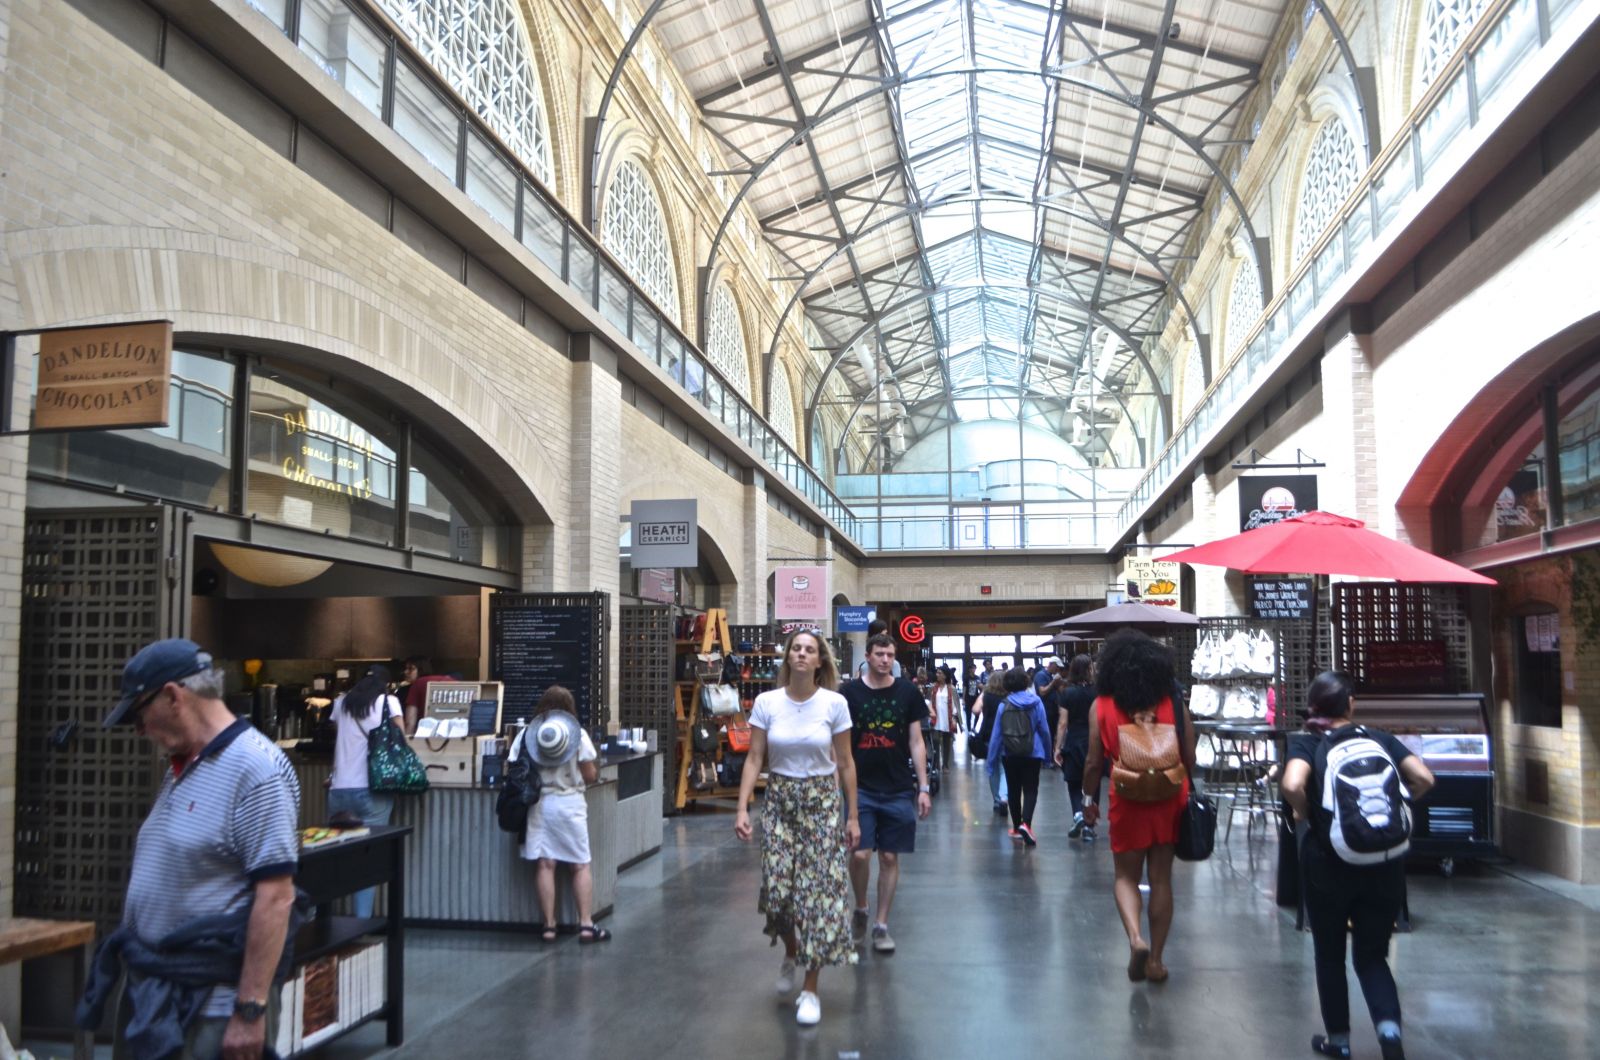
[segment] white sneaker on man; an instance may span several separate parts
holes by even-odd
[[[817,994],[810,991],[802,991],[796,1002],[796,1018],[799,1025],[810,1026],[819,1023],[821,1015],[820,999]]]
[[[775,986],[776,993],[780,995],[788,995],[795,990],[797,966],[794,960],[787,957],[783,960]]]

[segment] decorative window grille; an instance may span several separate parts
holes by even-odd
[[[1490,0],[1430,0],[1425,16],[1421,53],[1419,64],[1419,92],[1426,89],[1453,56],[1487,6]]]
[[[1188,415],[1198,404],[1206,389],[1200,348],[1196,346],[1190,350],[1186,361],[1182,392],[1182,415]]]
[[[1261,289],[1254,260],[1248,258],[1241,261],[1236,270],[1229,301],[1225,333],[1230,358],[1242,348],[1245,339],[1262,312],[1262,302]]]
[[[1314,142],[1302,182],[1295,223],[1294,260],[1296,265],[1310,251],[1355,187],[1361,176],[1357,149],[1344,122],[1336,116],[1325,121]]]
[[[606,246],[676,325],[680,318],[672,251],[660,202],[649,180],[634,161],[625,159],[618,164],[605,199],[602,235]]]
[[[545,186],[554,183],[549,131],[539,79],[527,30],[512,0],[379,0],[380,6],[441,77],[460,95]]]
[[[751,395],[747,350],[737,306],[727,285],[718,285],[713,297],[707,324],[707,352],[713,364],[728,382],[741,394],[748,399]]]
[[[771,382],[772,390],[769,403],[769,421],[774,430],[792,447],[798,448],[798,443],[792,390],[786,366],[780,357],[774,368]]]

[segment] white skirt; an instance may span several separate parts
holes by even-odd
[[[587,805],[585,796],[582,792],[569,794],[544,794],[530,810],[522,851],[522,857],[529,860],[544,858],[575,864],[588,864],[591,860],[587,821]]]

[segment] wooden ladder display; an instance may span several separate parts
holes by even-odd
[[[707,610],[703,637],[699,650],[702,655],[711,652],[714,639],[718,642],[723,655],[732,654],[732,643],[726,610],[721,608],[712,608]]]

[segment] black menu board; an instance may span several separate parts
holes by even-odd
[[[573,694],[582,726],[589,727],[604,694],[604,625],[606,613],[606,594],[528,594],[497,593],[490,599],[490,678],[504,682],[503,723],[530,718],[536,711],[538,700],[549,686],[559,683]]]
[[[1314,608],[1314,580],[1309,578],[1265,577],[1251,580],[1248,584],[1249,603],[1253,617],[1269,619],[1304,619],[1312,617]]]

